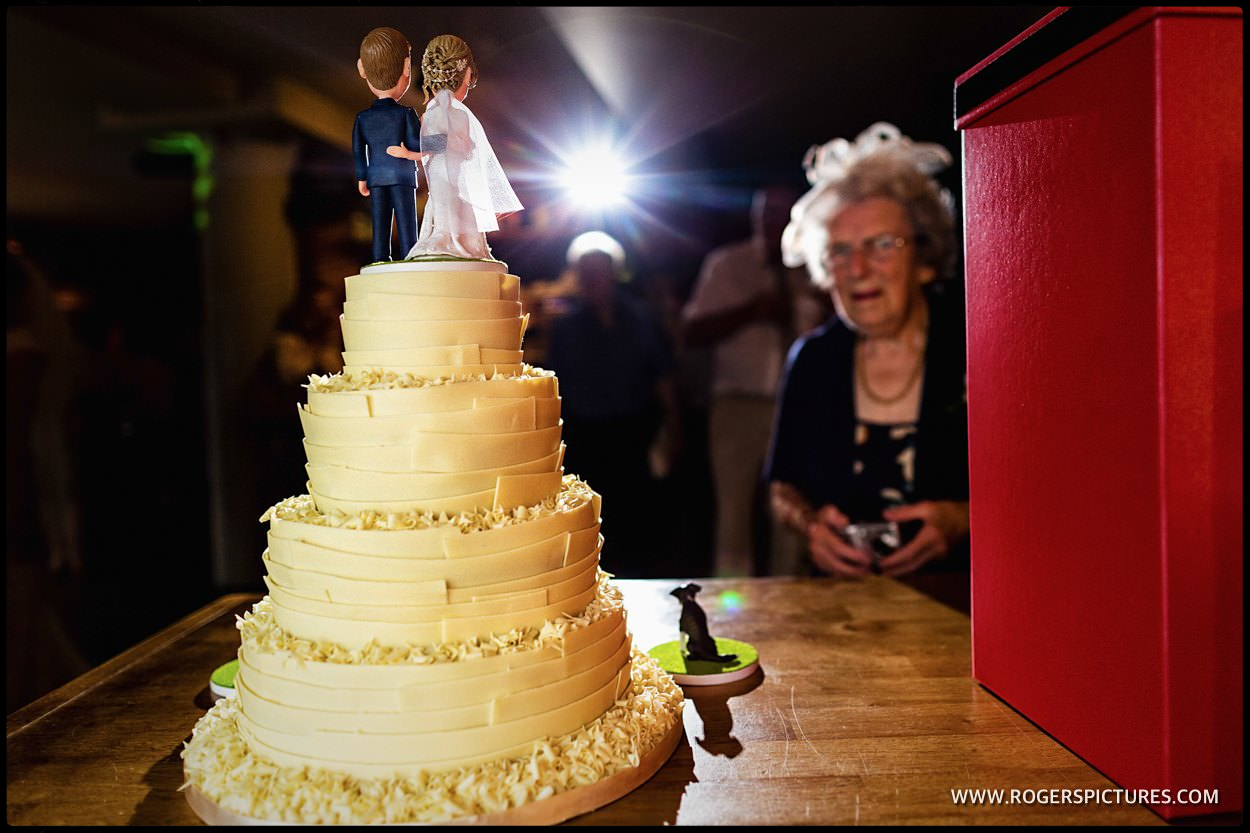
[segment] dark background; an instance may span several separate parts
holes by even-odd
[[[39,362],[9,366],[8,712],[229,590],[261,590],[262,512],[275,501],[303,490],[295,405],[304,395],[297,384],[268,384],[260,372],[275,332],[310,287],[338,281],[368,259],[367,202],[356,194],[349,152],[352,117],[371,97],[354,70],[360,39],[375,25],[398,27],[414,44],[414,64],[429,37],[446,32],[464,36],[474,51],[481,81],[469,99],[527,211],[507,221],[490,245],[528,283],[558,278],[568,242],[578,231],[604,227],[625,243],[637,287],[663,284],[676,303],[685,299],[708,249],[746,234],[750,192],[766,180],[804,184],[800,162],[808,147],[889,120],[913,139],[943,143],[957,161],[940,179],[959,197],[959,141],[952,110],[954,80],[1050,11],[1052,7],[719,7],[542,9],[516,7],[9,7],[6,14],[7,241],[10,258],[10,305],[34,319]],[[563,157],[589,142],[609,139],[629,162],[635,188],[628,206],[603,215],[576,211],[554,182]],[[710,552],[710,493],[705,467],[695,454],[667,494],[683,506],[668,537],[675,575],[701,575]],[[55,430],[57,455],[24,458],[22,426]],[[700,405],[695,391],[688,446],[698,448]],[[13,301],[15,259],[26,291]],[[334,238],[322,223],[341,223],[350,233]],[[403,102],[421,109],[416,86]]]
[[[169,165],[136,164],[135,155],[151,137],[172,130],[318,139],[342,150],[349,147],[350,119],[371,97],[354,70],[360,37],[375,25],[391,25],[409,35],[416,64],[428,37],[445,32],[462,34],[473,48],[482,79],[470,99],[530,216],[521,215],[530,235],[549,229],[558,236],[593,219],[571,215],[549,180],[561,154],[602,135],[615,139],[643,186],[635,231],[657,258],[698,260],[710,240],[739,233],[751,185],[778,176],[802,184],[801,158],[808,147],[838,136],[852,138],[877,119],[893,122],[909,137],[942,143],[959,158],[952,108],[954,80],[1053,8],[1011,5],[986,7],[721,7],[544,9],[513,7],[10,7],[7,16],[8,218],[136,226],[155,223],[177,211],[188,196]],[[415,86],[403,101],[420,109],[420,91]],[[959,185],[958,165],[945,176],[953,188]]]

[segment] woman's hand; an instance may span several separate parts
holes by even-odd
[[[911,541],[880,561],[879,566],[882,573],[891,577],[913,572],[928,562],[946,555],[954,544],[969,533],[969,506],[968,502],[948,501],[923,501],[918,503],[886,509],[882,514],[885,520],[899,522],[918,520],[923,522],[923,526]]]
[[[838,532],[849,523],[849,519],[834,505],[828,504],[815,511],[795,486],[780,482],[774,482],[769,486],[773,512],[778,521],[804,537],[814,562],[822,571],[840,576],[862,576],[869,572],[872,558],[866,553],[851,547]]]
[[[855,577],[867,575],[871,568],[871,555],[852,546],[839,533],[851,521],[836,507],[828,503],[810,517],[807,530],[808,544],[814,563],[825,572],[844,577]]]

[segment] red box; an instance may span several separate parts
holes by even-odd
[[[963,132],[972,547],[973,674],[977,680],[1125,789],[1161,791],[1143,800],[1166,818],[1242,810],[1242,12],[1238,8],[1059,8],[956,81],[956,125]],[[1219,800],[1189,792],[1216,789]]]

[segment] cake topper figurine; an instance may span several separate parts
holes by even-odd
[[[430,40],[421,61],[423,95],[427,105],[422,118],[420,152],[400,146],[387,147],[388,155],[420,161],[425,165],[429,194],[416,243],[408,253],[409,260],[426,254],[472,259],[493,260],[485,233],[498,230],[498,217],[523,209],[493,151],[480,122],[463,102],[470,91],[477,85],[478,75],[472,52],[465,40],[445,33]]]
[[[353,131],[353,152],[358,191],[370,199],[372,226],[372,254],[374,262],[391,260],[392,219],[396,228],[401,253],[407,253],[415,243],[417,227],[416,204],[417,168],[413,161],[386,154],[385,149],[396,144],[417,149],[420,141],[420,123],[414,109],[399,104],[399,99],[408,92],[411,81],[411,46],[402,33],[390,27],[379,27],[369,32],[361,43],[357,69],[375,97],[373,105],[357,114]]]
[[[737,658],[735,654],[720,655],[715,640],[709,633],[706,614],[695,600],[695,595],[702,589],[698,584],[690,583],[669,592],[681,602],[679,627],[683,637],[683,652],[688,659],[724,663],[732,662]]]

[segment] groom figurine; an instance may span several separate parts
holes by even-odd
[[[374,262],[391,260],[392,216],[398,236],[401,260],[417,241],[416,201],[417,169],[414,161],[388,156],[386,147],[401,144],[412,151],[419,148],[420,126],[416,111],[397,102],[408,91],[411,81],[411,47],[402,33],[390,27],[380,27],[369,32],[362,42],[356,68],[376,98],[372,106],[357,115],[353,132],[353,152],[359,193],[370,198],[373,237],[372,254]]]

